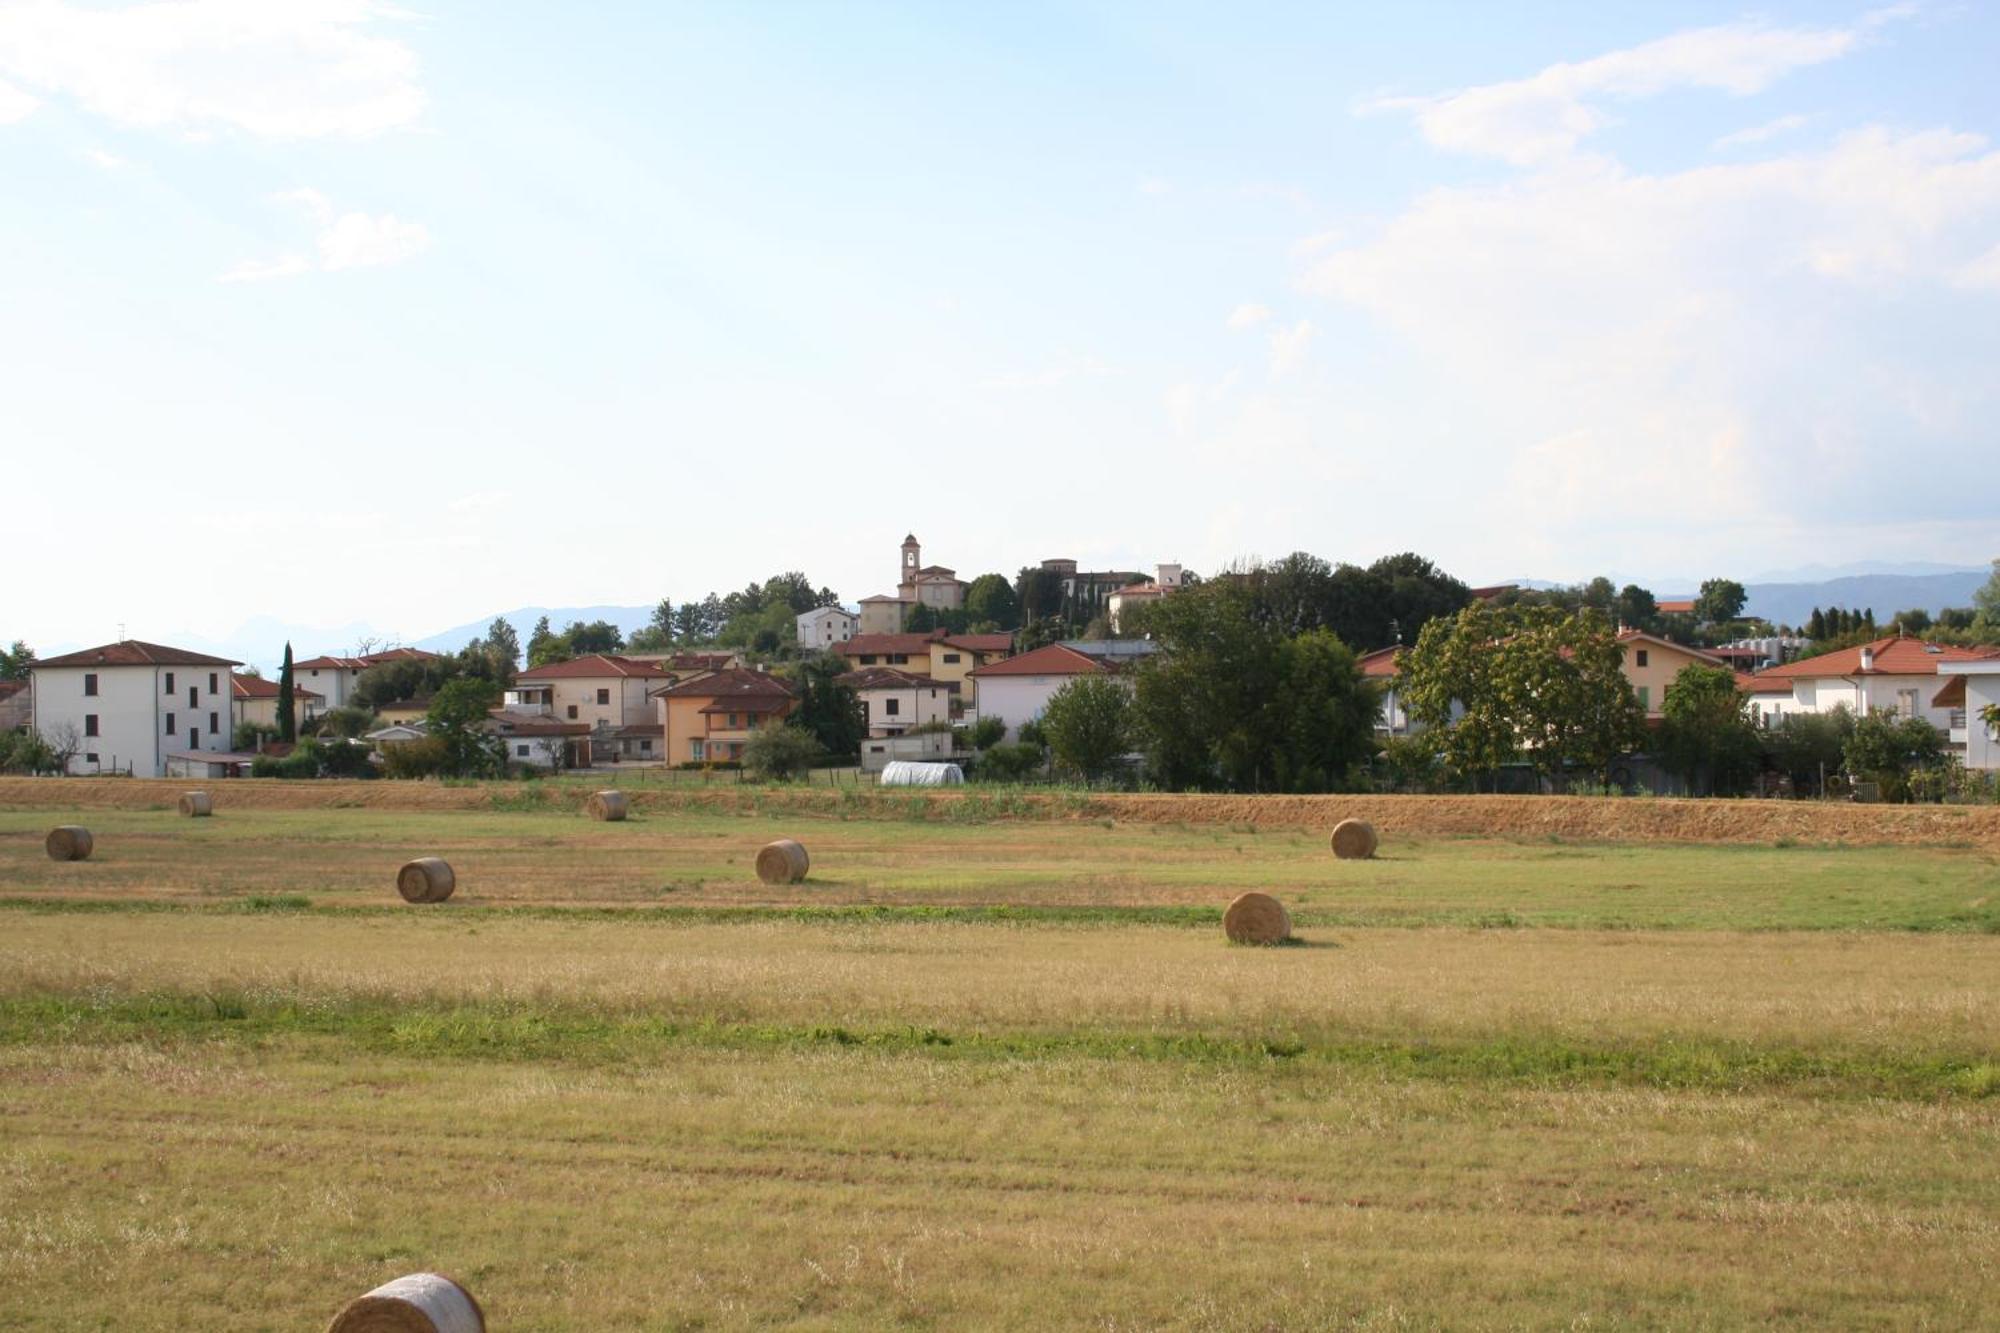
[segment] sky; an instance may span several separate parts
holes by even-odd
[[[678,602],[796,568],[852,599],[890,590],[904,532],[965,578],[1065,555],[1091,566],[1213,568],[1303,548],[1338,562],[1416,549],[1470,582],[1611,574],[1679,592],[1690,578],[1869,560],[1979,565],[2000,554],[2000,10],[1978,5],[1458,4],[382,4],[364,0],[0,0],[0,481],[10,573],[0,585],[0,637],[45,645],[223,635],[259,617],[340,648],[362,627],[408,639],[513,606]]]

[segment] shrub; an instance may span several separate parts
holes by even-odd
[[[366,745],[343,741],[335,741],[317,749],[321,768],[325,776],[349,778],[373,778],[377,771],[370,757],[370,751]]]
[[[745,745],[742,759],[745,769],[760,779],[787,781],[810,768],[825,752],[819,741],[801,727],[781,725],[762,728]]]
[[[974,773],[981,781],[1018,782],[1038,771],[1043,763],[1043,751],[1039,746],[1028,743],[991,745],[980,756]]]
[[[385,746],[383,750],[383,771],[387,777],[398,779],[413,779],[437,776],[443,772],[450,759],[450,753],[444,741],[437,737],[425,737],[421,739]]]
[[[970,727],[965,730],[965,740],[972,750],[983,751],[1004,741],[1006,733],[1006,722],[999,717],[981,717]]]

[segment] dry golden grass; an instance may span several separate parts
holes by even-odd
[[[1501,1034],[1644,1040],[1675,1033],[1745,1041],[2000,1053],[2000,936],[1898,934],[1400,930],[1321,930],[1302,947],[1256,950],[1226,947],[1218,930],[1106,927],[1077,931],[959,923],[682,925],[537,918],[123,915],[11,915],[0,943],[0,995],[166,990],[334,996],[357,994],[449,1003],[492,1000],[633,1008],[688,1022],[930,1026],[1011,1031],[1113,1030],[1291,1038],[1306,1034],[1417,1037]]]
[[[127,1047],[0,1050],[9,1128],[0,1152],[0,1322],[16,1327],[299,1329],[316,1327],[346,1298],[391,1274],[436,1265],[469,1281],[500,1331],[738,1328],[1262,1329],[1341,1326],[1976,1327],[1990,1322],[1990,1276],[2000,1246],[1990,1176],[1999,1141],[1991,1114],[1956,1106],[1593,1090],[1549,1091],[1412,1084],[1303,1068],[1196,1068],[1075,1059],[979,1064],[846,1052],[728,1054],[615,1071],[340,1057],[337,1051]]]
[[[750,858],[797,818],[645,812],[620,825],[554,812],[221,809],[212,821],[109,808],[92,811],[99,855],[74,866],[47,862],[37,840],[53,811],[1,812],[0,971],[0,1328],[307,1330],[386,1276],[435,1267],[467,1279],[497,1330],[1040,1328],[1251,1330],[1334,1327],[1976,1327],[1988,1324],[2000,1251],[2000,943],[1992,856],[1954,848],[1588,847],[1545,841],[1402,839],[1372,863],[1335,863],[1318,835],[1164,825],[812,822],[813,877],[793,889],[757,886]],[[1278,892],[1301,922],[1298,948],[1232,949],[1216,924],[1134,924],[1130,911],[1224,903],[1245,887]],[[452,903],[406,908],[394,894],[395,867],[417,853],[447,856],[461,880]],[[652,911],[679,905],[899,904],[888,920]],[[1046,913],[1015,924],[921,917],[912,909],[956,902],[1089,909],[1086,925]]]

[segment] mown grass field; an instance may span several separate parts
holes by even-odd
[[[1075,821],[926,823],[682,812],[598,825],[567,811],[242,810],[195,822],[158,810],[0,809],[0,1328],[316,1329],[344,1299],[395,1273],[435,1266],[473,1286],[497,1331],[734,1328],[1888,1327],[1995,1327],[2000,1234],[2000,863],[1968,847],[1627,846],[1480,838],[1396,838],[1375,863],[1338,863],[1306,832]],[[1219,909],[1244,887],[1277,892],[1301,926],[1296,948],[1236,949],[1220,940]],[[414,909],[394,897],[394,868],[416,853],[451,859],[461,890],[447,905]],[[749,875],[755,848],[778,834],[807,841],[815,866],[805,885],[774,891]],[[73,816],[98,836],[92,861],[49,863],[40,833]]]

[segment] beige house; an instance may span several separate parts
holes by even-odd
[[[1735,674],[1731,664],[1715,655],[1637,630],[1625,629],[1619,632],[1618,640],[1624,651],[1623,670],[1650,722],[1661,719],[1663,702],[1667,689],[1683,669],[1691,665],[1722,669]]]
[[[889,667],[961,686],[962,693],[970,694],[969,675],[976,668],[1003,660],[1012,653],[1013,635],[1005,633],[953,635],[941,630],[925,634],[859,635],[834,649],[856,671],[879,667]]]
[[[502,712],[517,717],[538,717],[585,729],[591,741],[591,753],[600,761],[628,760],[649,761],[661,758],[663,736],[649,692],[676,680],[676,672],[661,664],[612,654],[594,654],[521,672],[506,694]]]
[[[247,722],[270,728],[276,728],[280,688],[278,682],[232,673],[231,680],[232,704],[232,729]],[[316,717],[326,708],[323,695],[297,684],[295,667],[294,700],[296,721],[302,725]]]
[[[733,668],[654,687],[652,693],[666,761],[673,764],[740,761],[745,745],[758,730],[783,723],[797,702],[791,687],[765,672]]]

